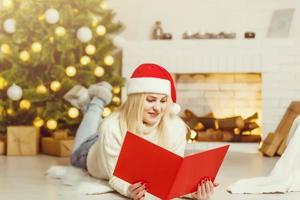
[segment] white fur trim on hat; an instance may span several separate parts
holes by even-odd
[[[127,94],[140,93],[156,93],[165,94],[170,96],[171,95],[170,86],[170,81],[165,79],[155,78],[151,78],[144,77],[140,78],[130,78],[127,83]]]

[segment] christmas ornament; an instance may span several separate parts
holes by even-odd
[[[112,90],[113,93],[115,94],[119,94],[121,90],[120,86],[114,86]]]
[[[28,51],[24,50],[20,52],[19,57],[21,61],[25,62],[29,60],[30,58],[30,53],[29,55]]]
[[[102,19],[100,16],[93,16],[92,22],[92,26],[96,27],[98,24]]]
[[[88,55],[92,55],[95,54],[96,50],[96,47],[93,45],[90,44],[86,46],[85,50]]]
[[[77,108],[73,107],[71,107],[68,111],[68,116],[73,119],[77,118],[79,115],[79,110]]]
[[[48,90],[47,89],[43,84],[41,84],[36,87],[36,92],[39,94],[46,94]]]
[[[105,56],[104,61],[104,62],[106,65],[111,66],[114,62],[114,58],[112,56],[108,55],[109,56]]]
[[[92,32],[90,28],[84,26],[84,27],[79,28],[77,31],[77,37],[80,41],[84,43],[89,42],[92,38]]]
[[[6,32],[10,33],[14,33],[16,29],[16,23],[14,19],[10,18],[11,19],[6,19],[4,22],[3,27]]]
[[[49,119],[46,123],[47,128],[51,130],[53,130],[57,128],[57,121],[53,119]]]
[[[102,77],[103,76],[105,72],[103,68],[104,67],[98,66],[97,66],[94,71],[95,76],[100,77]]]
[[[103,1],[100,5],[101,8],[105,10],[106,8],[107,10],[107,3]]]
[[[111,109],[107,107],[105,107],[103,111],[102,116],[105,117],[109,116],[111,113]]]
[[[50,38],[49,36],[49,40],[52,44],[54,41],[54,37],[52,35]]]
[[[0,75],[0,90],[2,90],[6,88],[8,84],[6,80],[2,77]]]
[[[2,4],[4,8],[8,9],[13,8],[13,2],[10,0],[2,0]]]
[[[50,85],[51,90],[55,92],[59,91],[61,87],[61,83],[58,81],[52,81]]]
[[[56,26],[55,33],[58,37],[61,37],[65,35],[66,33],[66,31],[64,27],[60,26],[58,26],[57,28]]]
[[[15,84],[14,84],[8,88],[7,92],[7,96],[14,101],[17,101],[21,99],[22,97],[23,92],[21,87]]]
[[[106,30],[105,26],[101,25],[100,25],[96,27],[96,32],[99,36],[103,36],[106,32]]]
[[[7,54],[11,53],[11,49],[9,45],[4,43],[4,44],[1,45],[1,52],[5,54]]]
[[[82,65],[86,65],[90,63],[91,61],[90,57],[88,56],[83,56],[82,58],[81,56],[80,62]]]
[[[73,66],[68,66],[65,70],[66,75],[70,77],[74,77],[76,75],[77,71],[75,67]]]
[[[118,96],[114,96],[112,99],[112,102],[116,104],[116,105],[120,105],[121,101],[119,97]]]
[[[42,118],[38,117],[36,117],[33,122],[33,125],[38,128],[42,127],[44,124],[44,120]]]
[[[23,110],[28,110],[31,106],[31,104],[29,100],[25,99],[24,99],[20,101],[19,107]]]
[[[11,116],[14,115],[14,110],[12,108],[8,108],[6,111],[7,114]]]
[[[42,46],[41,43],[37,42],[34,42],[31,47],[32,51],[36,53],[40,52],[42,50]]]
[[[46,10],[45,15],[46,22],[48,22],[50,24],[54,24],[58,22],[60,17],[59,18],[59,14],[57,10],[53,8]]]
[[[45,15],[40,15],[38,18],[39,21],[43,21],[45,19]]]

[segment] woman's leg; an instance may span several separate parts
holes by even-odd
[[[103,100],[99,99],[98,97],[94,97],[88,106],[86,113],[85,113],[78,129],[76,133],[76,135],[73,147],[72,153],[75,152],[78,147],[91,136],[97,133],[97,130],[102,121],[102,115],[104,107],[105,104]]]

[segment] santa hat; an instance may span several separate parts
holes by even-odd
[[[173,105],[171,105],[171,110],[173,114],[178,114],[180,111],[180,107],[176,102],[176,91],[173,79],[170,73],[164,68],[156,64],[150,63],[144,63],[137,67],[128,81],[127,90],[127,94],[140,93],[156,93],[165,94],[171,97],[173,102]]]

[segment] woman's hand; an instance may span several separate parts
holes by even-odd
[[[193,198],[199,200],[206,200],[208,199],[213,195],[214,191],[214,187],[218,186],[218,184],[212,183],[211,180],[207,179],[203,180],[198,186],[198,188],[196,192],[192,194]]]
[[[133,184],[129,186],[128,191],[129,196],[131,199],[138,200],[143,200],[145,198],[145,194],[147,189],[146,187],[146,183],[139,182],[134,184]]]

